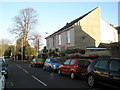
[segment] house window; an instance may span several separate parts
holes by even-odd
[[[47,45],[49,48],[49,38],[47,41]]]
[[[67,43],[70,43],[70,31],[67,31]]]
[[[55,36],[53,36],[52,41],[52,45],[54,48],[55,44]]]
[[[59,33],[58,38],[58,45],[61,45],[61,35]]]
[[[116,40],[116,33],[114,31],[114,43]]]

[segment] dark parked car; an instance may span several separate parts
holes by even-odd
[[[61,75],[61,74],[65,74],[70,75],[71,79],[73,79],[77,76],[86,76],[87,72],[87,68],[91,61],[92,60],[82,59],[69,59],[65,61],[63,65],[59,66],[58,74]]]
[[[37,58],[36,58],[32,60],[30,64],[30,65],[34,67],[35,66],[43,67],[44,63],[45,60]]]
[[[119,87],[120,90],[120,59],[98,59],[94,61],[89,65],[88,70],[87,78],[87,82],[89,86],[93,87],[97,85],[99,83],[112,86],[115,87]]]
[[[47,70],[45,69],[52,71],[57,71],[59,66],[63,64],[61,63],[65,62],[61,59],[59,58],[47,58],[44,64],[43,69],[43,70]]]
[[[6,59],[5,61],[4,57],[0,57],[0,67],[1,71],[4,71],[5,78],[8,78],[8,66],[7,68],[8,64],[6,63]]]

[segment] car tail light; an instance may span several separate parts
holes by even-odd
[[[37,64],[37,61],[35,61],[35,64]]]
[[[76,71],[79,71],[80,69],[79,65],[76,65]]]
[[[76,65],[76,68],[79,68],[79,65]]]

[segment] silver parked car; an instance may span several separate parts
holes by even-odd
[[[6,82],[5,84],[6,80],[4,75],[5,71],[1,71],[0,74],[0,90],[5,90],[6,88]]]
[[[5,59],[3,58],[5,57],[0,57],[0,71],[6,71],[4,72],[5,78],[8,78],[8,64],[7,64]]]

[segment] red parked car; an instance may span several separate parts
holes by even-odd
[[[61,74],[65,74],[70,75],[71,79],[73,79],[77,76],[86,76],[87,72],[87,68],[91,61],[92,60],[82,59],[70,59],[66,60],[63,64],[64,65],[59,66],[58,74],[61,75]]]
[[[41,67],[39,66],[43,67],[44,63],[45,60],[37,58],[33,59],[30,63],[30,65],[34,67],[34,66],[38,66]]]

